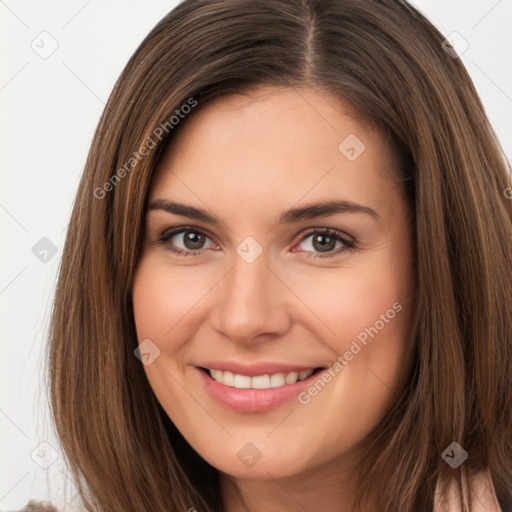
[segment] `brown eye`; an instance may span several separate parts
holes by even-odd
[[[321,234],[315,234],[312,238],[312,246],[317,250],[321,252],[325,252],[333,250],[335,248],[337,240],[333,237],[329,235]]]
[[[186,256],[196,255],[204,249],[215,247],[215,244],[213,244],[206,234],[196,229],[188,228],[181,228],[176,230],[164,232],[159,238],[159,242],[164,245],[166,249],[173,253]],[[210,240],[210,246],[204,245]]]
[[[205,235],[192,231],[186,231],[182,233],[183,237],[182,242],[187,249],[194,250],[201,249],[205,239]]]
[[[307,257],[327,257],[336,255],[343,252],[346,252],[355,248],[354,242],[350,240],[337,231],[329,229],[322,230],[317,230],[307,233],[302,236],[299,246],[302,245],[302,250],[307,253]]]

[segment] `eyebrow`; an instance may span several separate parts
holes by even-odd
[[[289,224],[324,216],[342,213],[363,214],[368,215],[378,221],[382,220],[380,216],[374,209],[351,201],[343,200],[326,200],[301,207],[293,208],[286,211],[282,212],[275,225]],[[148,206],[148,210],[163,210],[169,213],[183,216],[202,221],[217,226],[223,223],[221,219],[215,215],[205,210],[181,203],[162,199],[157,199]]]

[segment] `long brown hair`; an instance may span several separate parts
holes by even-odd
[[[352,106],[361,118],[381,129],[400,162],[399,177],[408,193],[415,216],[415,260],[417,272],[417,300],[413,329],[416,355],[408,386],[369,440],[369,451],[361,466],[360,495],[375,503],[381,512],[414,512],[432,509],[435,482],[468,471],[489,470],[502,508],[512,507],[512,203],[503,193],[510,185],[508,165],[464,65],[442,48],[444,36],[405,0],[186,0],[162,19],[139,46],[116,83],[97,128],[77,194],[65,244],[54,305],[48,354],[52,408],[56,427],[84,504],[88,510],[153,512],[174,511],[221,512],[220,474],[192,449],[161,408],[134,353],[137,344],[131,300],[132,279],[141,251],[147,194],[156,165],[167,143],[192,114],[219,96],[247,92],[259,86],[316,87]],[[452,470],[440,455],[455,440],[470,454],[462,466]]]

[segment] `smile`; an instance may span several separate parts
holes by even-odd
[[[219,405],[238,412],[255,413],[261,413],[297,399],[299,394],[307,388],[320,372],[324,371],[326,367],[295,366],[277,363],[268,363],[253,365],[245,365],[222,362],[200,365],[195,368],[196,374],[199,378],[198,382]]]
[[[210,375],[215,381],[224,385],[241,389],[264,389],[275,388],[293,384],[297,382],[306,379],[316,370],[313,368],[298,372],[278,373],[250,376],[238,374],[228,371],[224,371],[216,369],[207,369]]]

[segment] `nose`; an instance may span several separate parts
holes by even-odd
[[[253,343],[258,340],[262,341],[270,338],[282,336],[291,328],[291,313],[288,302],[291,294],[283,283],[269,267],[267,258],[263,254],[250,264],[236,254],[233,266],[218,285],[218,292],[215,296],[215,304],[211,312],[211,324],[215,330],[233,341],[239,343]]]

